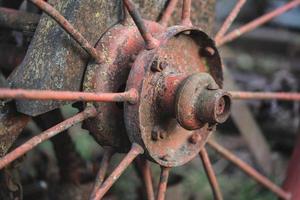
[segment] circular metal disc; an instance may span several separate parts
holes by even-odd
[[[165,33],[154,36],[160,40],[161,44],[159,48],[151,50],[145,50],[140,53],[134,63],[127,82],[127,90],[134,88],[139,92],[139,101],[135,104],[125,103],[125,107],[124,112],[126,128],[131,142],[136,142],[144,147],[148,158],[164,166],[171,167],[185,164],[195,156],[203,146],[213,128],[206,124],[200,129],[193,131],[189,131],[181,127],[172,113],[166,112],[164,107],[160,105],[160,98],[164,93],[163,81],[165,77],[175,75],[183,75],[187,76],[199,72],[209,72],[215,80],[217,84],[221,87],[223,78],[220,58],[212,40],[201,30],[179,26],[175,26],[168,29]],[[155,71],[151,70],[151,66],[161,62],[166,63],[166,67],[160,71]],[[206,51],[207,47],[212,48],[210,52]],[[200,136],[195,139],[195,133]]]

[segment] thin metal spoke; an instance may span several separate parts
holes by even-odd
[[[221,200],[223,199],[221,190],[219,184],[215,175],[214,170],[212,166],[207,152],[205,148],[203,148],[200,152],[199,154],[201,159],[207,176],[211,186],[214,197],[215,200]]]
[[[137,92],[133,89],[125,92],[117,93],[102,93],[82,92],[64,91],[42,90],[36,90],[18,89],[0,88],[0,99],[18,99],[41,100],[49,100],[72,101],[84,101],[107,102],[121,102],[125,101],[134,102],[137,100]]]
[[[279,8],[275,9],[275,10],[264,15],[246,24],[241,27],[234,30],[223,37],[216,43],[218,47],[219,46],[223,45],[226,43],[236,39],[242,35],[253,30],[262,25],[268,22],[274,18],[288,11],[289,10],[294,8],[300,4],[300,0],[294,0],[290,2]]]
[[[113,148],[109,147],[105,147],[104,150],[103,156],[99,170],[97,174],[96,181],[95,179],[94,187],[89,199],[94,199],[97,191],[101,186],[103,182],[106,175],[107,170],[109,165],[109,163],[114,153],[114,152]]]
[[[246,0],[238,0],[236,4],[226,19],[218,32],[215,37],[216,44],[221,39],[230,27],[237,16],[240,12],[241,9],[246,2]]]
[[[167,27],[168,25],[168,23],[177,5],[178,1],[179,0],[169,0],[167,7],[164,12],[160,20],[160,24],[164,27]]]
[[[143,38],[146,44],[146,48],[148,49],[152,49],[158,47],[159,45],[159,41],[153,37],[149,30],[147,28],[140,14],[134,4],[131,0],[123,0],[124,4],[135,23]]]
[[[123,159],[120,163],[111,174],[103,183],[100,188],[96,191],[94,198],[91,199],[93,200],[100,200],[112,186],[121,175],[138,155],[143,153],[144,152],[143,148],[139,145],[135,143],[133,143],[131,149]]]
[[[79,113],[72,117],[62,122],[43,132],[39,135],[35,136],[17,148],[0,159],[0,169],[4,168],[5,167],[9,164],[35,147],[39,144],[45,141],[61,132],[82,121],[83,121],[88,118],[93,117],[97,115],[97,110],[93,107],[89,107],[84,110],[84,111]]]
[[[283,199],[288,200],[291,198],[291,194],[287,192],[282,189],[276,185],[266,177],[261,174],[258,172],[253,168],[226,149],[217,143],[217,142],[210,140],[206,143],[208,144],[226,159],[233,163],[252,178],[262,185],[264,186]]]
[[[102,61],[101,56],[95,48],[83,37],[81,33],[72,26],[67,19],[62,16],[56,9],[49,4],[43,0],[29,0],[42,10],[54,19],[75,41],[79,43],[81,47],[82,47],[99,63]]]
[[[273,100],[290,101],[300,101],[300,93],[279,92],[251,92],[235,91],[231,91],[230,93],[233,99],[250,100]]]
[[[150,164],[147,160],[141,157],[138,157],[135,161],[135,166],[136,166],[139,173],[141,177],[142,178],[146,189],[147,197],[148,200],[154,200],[154,192],[153,188],[152,175],[151,171]]]
[[[157,200],[164,200],[165,198],[167,188],[167,184],[169,175],[170,168],[161,166],[160,182],[159,183],[157,196]]]
[[[192,26],[191,17],[190,18],[191,12],[191,0],[183,0],[182,14],[181,19],[181,24],[185,26]]]

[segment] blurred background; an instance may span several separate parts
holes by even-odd
[[[256,30],[221,48],[220,51],[226,68],[225,79],[226,87],[249,91],[299,91],[300,83],[300,8],[298,7],[280,16]],[[280,185],[284,180],[286,168],[298,135],[299,137],[299,102],[280,102],[275,101],[254,101],[240,102],[232,109],[232,116],[226,123],[219,126],[213,137],[224,146],[232,151],[239,157],[248,163]],[[75,150],[70,157],[70,162],[74,162],[74,167],[65,169],[64,173],[65,178],[73,178],[75,172],[80,174],[80,184],[74,185],[57,185],[60,175],[52,142],[45,142],[13,165],[18,166],[23,162],[18,175],[22,180],[24,200],[49,199],[48,193],[52,195],[52,199],[62,199],[65,194],[61,194],[61,187],[65,187],[64,193],[74,193],[74,200],[78,194],[87,196],[94,179],[102,157],[102,149],[81,125],[77,125],[69,130],[70,139],[73,143],[70,148]],[[208,149],[216,173],[225,199],[236,200],[265,200],[278,199],[275,195],[262,187],[229,162],[218,155],[212,150]],[[167,199],[177,200],[186,199],[212,199],[211,190],[200,160],[196,159],[187,165],[171,169]],[[22,60],[33,34],[29,27],[28,32],[22,33],[0,28],[0,62],[1,78],[5,79]],[[133,166],[131,166],[116,183],[106,199],[143,199],[142,185]],[[257,1],[249,0],[243,8],[231,29],[238,27],[288,2],[283,0],[263,0]],[[237,1],[217,0],[216,13],[216,22],[214,28],[215,34]],[[31,121],[15,146],[22,143],[32,136],[41,132],[41,126]],[[78,110],[70,105],[62,108],[63,117],[67,118],[75,114]],[[160,170],[157,165],[152,165],[154,181],[154,185],[157,185]],[[111,170],[120,160],[123,155],[114,155]],[[34,6],[29,6],[28,11],[39,13]],[[5,7],[6,1],[0,1],[0,5]],[[18,184],[11,183],[14,188]]]

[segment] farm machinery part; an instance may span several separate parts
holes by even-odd
[[[176,5],[177,1],[171,0],[168,5],[159,22],[145,20],[141,17],[134,4],[129,0],[122,1],[126,8],[125,17],[122,22],[110,28],[100,37],[91,39],[99,42],[94,46],[56,10],[46,2],[41,0],[30,0],[54,19],[82,48],[80,52],[85,50],[84,57],[90,55],[92,59],[86,68],[83,84],[83,92],[60,91],[46,90],[0,89],[0,98],[27,99],[16,103],[18,111],[34,116],[58,107],[61,103],[52,100],[68,101],[86,101],[83,111],[36,136],[3,157],[0,161],[0,170],[42,142],[65,130],[75,124],[84,121],[84,127],[89,130],[97,142],[106,148],[104,157],[91,199],[101,199],[121,175],[124,170],[140,155],[143,162],[151,161],[161,166],[161,177],[157,193],[157,199],[164,200],[170,168],[185,164],[199,154],[202,160],[214,194],[215,199],[222,199],[221,192],[204,145],[208,144],[224,157],[232,162],[257,181],[284,199],[291,199],[291,194],[279,187],[215,142],[208,139],[218,123],[222,123],[228,118],[230,113],[231,99],[265,99],[300,100],[300,94],[272,93],[228,92],[223,90],[223,77],[221,60],[217,47],[232,40],[292,8],[299,4],[299,0],[295,0],[276,10],[228,34],[224,35],[241,7],[246,2],[240,0],[213,41],[201,28],[194,27],[191,21],[191,0],[184,0],[180,25],[166,27]],[[112,152],[127,153],[115,170],[104,180],[105,175]],[[149,199],[154,199],[149,165],[144,164],[144,177]],[[18,87],[22,82],[17,82],[17,78],[28,72],[26,67],[22,67],[9,78],[13,87]],[[68,83],[75,81],[77,85],[68,89],[78,89],[78,75],[83,74],[81,67],[75,75],[62,84],[62,88],[69,87]],[[51,100],[51,102],[36,101],[38,105],[36,110],[30,109],[36,105],[27,100]],[[24,61],[31,62],[30,56]],[[80,60],[78,64],[83,65],[84,61]]]

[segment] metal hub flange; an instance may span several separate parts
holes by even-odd
[[[88,65],[85,76],[83,87],[84,91],[93,92],[121,92],[125,90],[127,78],[133,62],[137,54],[142,50],[146,48],[142,37],[134,24],[118,24],[106,32],[97,43],[96,48],[102,56],[102,60],[101,64],[91,63]],[[103,146],[112,146],[116,150],[120,152],[127,152],[131,145],[126,133],[123,116],[123,103],[93,103],[99,112],[95,118],[89,119],[86,121],[84,127],[89,130],[99,144]],[[163,28],[156,22],[145,21],[147,28],[154,33],[163,31]]]
[[[197,154],[203,146],[216,123],[220,122],[227,118],[230,104],[230,98],[226,93],[221,90],[223,77],[220,58],[214,43],[205,33],[198,29],[188,28],[180,26],[175,26],[170,28],[165,32],[154,36],[160,40],[160,47],[152,50],[147,50],[140,52],[132,67],[127,83],[127,90],[132,89],[136,89],[139,94],[139,101],[135,104],[125,103],[124,112],[126,127],[130,140],[143,146],[149,159],[154,161],[163,166],[171,167],[185,164]],[[190,98],[194,100],[187,106],[196,112],[190,113],[186,113],[181,108],[184,102],[182,97],[186,95],[187,91],[185,85],[191,88]],[[185,114],[192,114],[197,125],[189,127],[189,124],[183,119]],[[197,81],[197,86],[193,89],[188,83]],[[207,112],[205,107],[208,102],[209,108]],[[203,116],[209,113],[209,116]]]

